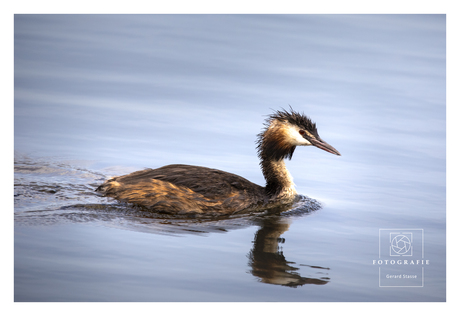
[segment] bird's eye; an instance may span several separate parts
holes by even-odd
[[[299,134],[304,135],[306,132],[303,130],[299,130]]]

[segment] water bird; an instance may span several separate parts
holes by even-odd
[[[237,213],[270,208],[293,203],[299,196],[295,189],[293,179],[286,167],[284,160],[291,159],[297,146],[314,146],[330,153],[340,156],[340,152],[320,138],[315,123],[302,113],[295,112],[291,107],[290,110],[279,110],[269,115],[265,122],[262,132],[257,135],[257,151],[263,175],[266,181],[265,187],[255,184],[238,175],[211,168],[181,164],[173,164],[154,169],[147,169],[138,171],[125,175],[111,178],[99,186],[96,190],[101,195],[138,206],[145,209],[161,213],[180,214],[228,215]]]

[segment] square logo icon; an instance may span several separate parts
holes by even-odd
[[[390,256],[397,256],[395,257],[404,256],[413,256],[413,246],[412,248],[413,240],[413,236],[412,232],[408,232],[400,231],[402,232],[389,232],[390,243],[389,252]]]

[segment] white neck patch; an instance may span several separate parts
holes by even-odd
[[[299,132],[300,129],[296,126],[290,124],[286,124],[286,135],[288,138],[288,140],[292,145],[297,146],[308,146],[312,145],[308,140],[303,137],[302,136]]]

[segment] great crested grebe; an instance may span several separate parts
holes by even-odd
[[[257,143],[257,149],[261,168],[266,181],[265,188],[253,183],[237,175],[219,170],[196,166],[177,164],[169,165],[156,169],[146,169],[122,176],[111,178],[95,189],[104,196],[113,198],[161,213],[180,214],[199,214],[220,215],[267,208],[292,203],[298,196],[294,186],[293,180],[284,163],[285,158],[291,159],[296,146],[308,146],[312,145],[333,154],[340,155],[338,151],[319,137],[315,124],[303,114],[291,110],[276,111],[268,117],[265,123],[265,127],[258,136]]]

